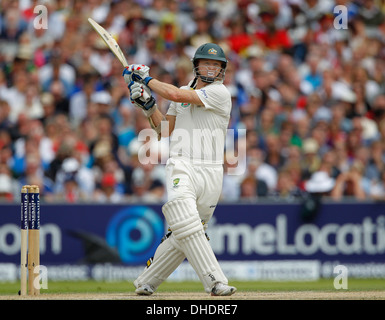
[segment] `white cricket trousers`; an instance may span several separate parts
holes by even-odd
[[[221,194],[223,177],[223,165],[213,165],[193,164],[182,159],[170,158],[166,165],[166,186],[168,194],[168,201],[161,209],[172,232],[158,247],[150,265],[146,267],[141,275],[133,283],[137,287],[143,284],[149,284],[155,289],[187,258],[199,277],[206,292],[210,292],[215,283],[219,282],[227,284],[228,282],[219,265],[205,234],[205,227],[211,218]]]
[[[202,221],[208,223],[212,216],[222,191],[223,175],[223,165],[192,164],[191,162],[179,159],[170,158],[167,162],[166,167],[166,184],[168,199],[168,201],[172,201],[176,199],[185,198],[192,198],[196,203],[196,208]]]

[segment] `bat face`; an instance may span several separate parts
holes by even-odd
[[[124,67],[128,67],[128,64],[125,57],[118,44],[112,36],[105,29],[92,19],[88,18],[89,23],[91,24],[94,29],[101,37],[107,45],[109,48],[119,60]]]

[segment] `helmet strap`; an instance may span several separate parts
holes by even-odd
[[[198,77],[196,75],[191,83],[190,88],[195,89],[195,88],[197,84]]]

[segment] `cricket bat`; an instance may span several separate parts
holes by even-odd
[[[109,32],[108,32],[101,26],[91,18],[88,18],[88,20],[91,25],[104,41],[109,48],[114,54],[116,56],[123,66],[123,67],[127,67],[128,65],[127,61],[117,42],[116,41]]]
[[[94,29],[100,36],[104,41],[109,48],[118,59],[124,67],[127,67],[128,65],[127,61],[123,53],[115,39],[114,39],[110,33],[105,30],[105,29],[92,19],[88,18],[89,23],[91,24]],[[146,101],[150,96],[145,90],[143,93],[143,97]]]

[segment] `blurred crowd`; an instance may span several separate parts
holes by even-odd
[[[229,128],[236,131],[225,152],[223,191],[221,201],[255,201],[259,199],[296,199],[306,192],[322,194],[337,199],[348,198],[385,200],[385,19],[385,1],[367,0],[190,0],[83,0],[2,0],[0,15],[0,200],[18,202],[21,185],[34,184],[40,187],[42,201],[79,202],[163,202],[165,198],[164,162],[140,163],[138,153],[144,142],[137,137],[142,130],[150,128],[141,111],[134,107],[121,74],[123,68],[89,24],[86,18],[91,17],[107,29],[117,40],[129,62],[150,65],[152,76],[178,86],[186,85],[192,78],[191,58],[199,44],[214,42],[222,46],[229,60],[225,81],[234,101]],[[45,5],[48,28],[37,28],[35,21],[44,18],[44,11],[38,18],[34,10],[37,5]],[[167,139],[159,141],[159,160],[167,154]],[[165,112],[170,103],[155,95],[159,109]],[[237,158],[232,149],[233,144],[237,148],[245,148],[244,159]],[[333,11],[338,4],[347,9]]]

